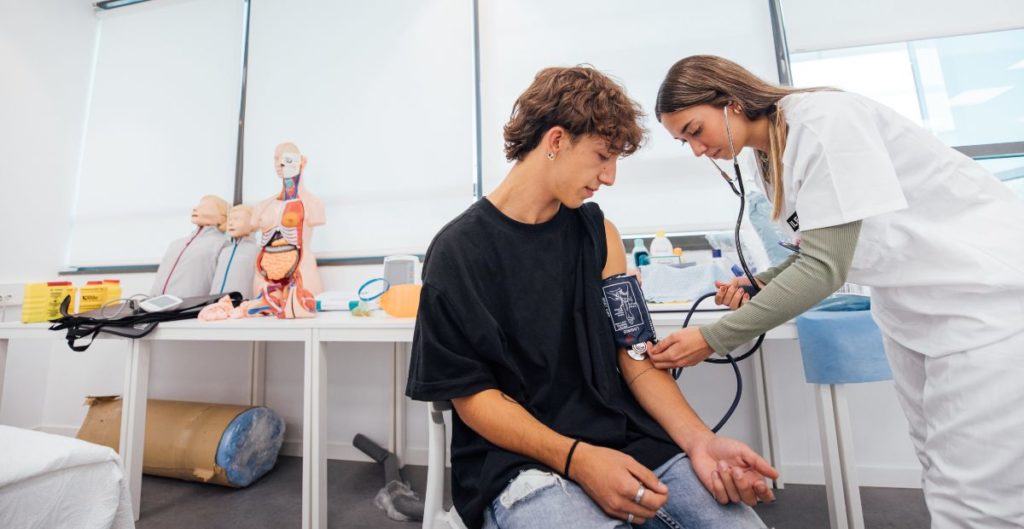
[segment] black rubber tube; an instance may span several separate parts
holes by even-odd
[[[765,334],[761,334],[758,338],[752,348],[736,359],[727,354],[725,358],[721,359],[709,358],[704,360],[704,362],[716,364],[722,364],[729,363],[733,368],[736,380],[736,390],[734,398],[729,408],[716,425],[711,429],[715,434],[725,425],[737,409],[742,396],[742,377],[738,365],[739,362],[749,357],[758,350],[765,338]],[[715,291],[702,296],[694,301],[681,327],[686,328],[700,303],[709,298],[715,296]],[[682,372],[682,368],[673,368],[671,371],[673,378],[678,380]]]

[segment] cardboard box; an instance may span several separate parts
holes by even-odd
[[[147,406],[143,463],[143,472],[147,474],[235,487],[229,481],[223,469],[216,465],[216,456],[222,435],[227,427],[237,416],[252,407],[191,402],[150,399]],[[122,402],[119,396],[92,396],[85,399],[90,409],[77,435],[79,439],[119,450]]]

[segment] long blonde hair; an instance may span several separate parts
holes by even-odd
[[[784,97],[796,93],[829,90],[821,87],[797,89],[778,86],[764,81],[736,63],[722,57],[707,55],[694,55],[676,62],[669,70],[659,89],[654,113],[660,123],[662,116],[696,105],[709,104],[721,109],[731,103],[737,104],[748,119],[754,120],[765,116],[768,120],[769,150],[767,164],[763,164],[759,155],[758,160],[766,187],[772,195],[773,210],[772,219],[777,220],[783,208],[782,158],[786,145],[788,127],[782,108],[776,104]]]

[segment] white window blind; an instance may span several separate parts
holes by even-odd
[[[243,0],[165,0],[101,13],[84,141],[78,179],[68,263],[77,266],[158,263],[169,241],[190,234],[190,210],[204,194],[218,195],[230,202],[233,192],[241,70]]]
[[[667,70],[676,61],[692,54],[715,54],[734,60],[771,82],[777,80],[768,3],[730,0],[715,5],[663,0],[633,4],[609,0],[578,0],[555,2],[525,0],[513,2],[480,2],[483,171],[485,193],[493,189],[512,167],[504,160],[502,132],[516,98],[529,86],[538,70],[548,66],[568,66],[587,63],[614,77],[647,112],[648,142],[639,152],[619,162],[615,186],[601,189],[593,198],[624,235],[654,232],[659,227],[674,232],[732,229],[738,201],[708,161],[695,158],[689,148],[680,146],[656,121],[653,112],[657,90]]]
[[[1024,4],[1019,0],[978,0],[966,2],[961,0],[863,0],[854,2],[849,0],[781,0],[789,51],[793,53],[897,42],[954,35],[978,33],[1024,27]]]
[[[244,200],[250,204],[279,192],[282,184],[273,171],[274,146],[287,140],[296,143],[309,160],[302,183],[325,203],[327,222],[313,236],[313,249],[319,257],[348,257],[424,251],[437,230],[471,204],[475,162],[473,33],[471,0],[394,0],[386,2],[338,2],[326,0],[255,1],[252,10],[244,163]]]

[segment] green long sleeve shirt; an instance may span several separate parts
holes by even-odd
[[[760,292],[737,310],[725,316],[715,323],[701,328],[701,332],[708,344],[716,353],[725,354],[775,327],[779,326],[809,309],[834,292],[844,284],[854,255],[861,227],[861,220],[850,223],[802,232],[801,251],[791,256],[784,262],[756,276],[765,286]]]

